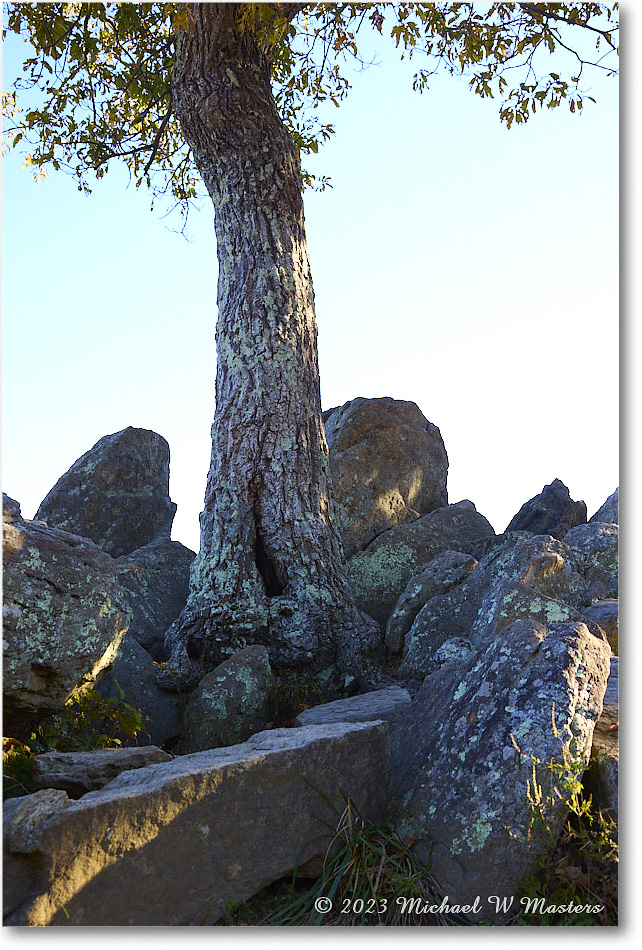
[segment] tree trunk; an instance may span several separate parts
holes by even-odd
[[[305,236],[300,165],[296,148],[278,114],[271,89],[269,57],[251,32],[238,29],[236,4],[193,4],[194,28],[180,34],[174,77],[174,107],[214,206],[219,267],[216,398],[210,469],[201,521],[201,548],[193,569],[188,605],[166,636],[174,664],[196,675],[195,662],[211,664],[249,643],[267,643],[276,668],[302,666],[320,672],[348,674],[363,682],[371,676],[370,656],[380,643],[377,625],[355,608],[337,524],[334,518],[328,455],[321,412],[313,289]]]

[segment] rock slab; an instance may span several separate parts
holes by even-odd
[[[51,752],[32,756],[34,787],[38,789],[54,788],[64,790],[71,797],[79,797],[86,793],[103,787],[121,773],[128,770],[142,768],[161,762],[171,761],[172,756],[153,746],[140,748],[126,748],[100,749],[84,752]]]
[[[71,466],[50,491],[40,505],[36,517],[49,525],[90,539],[114,558],[126,555],[160,537],[169,537],[176,507],[169,497],[169,446],[165,439],[151,430],[129,427],[119,432],[105,436]]]
[[[170,762],[122,773],[104,788],[73,802],[61,791],[50,789],[4,803],[5,926],[201,926],[216,923],[232,900],[239,903],[308,860],[324,854],[345,803],[340,788],[362,812],[376,819],[380,813],[381,776],[387,773],[387,727],[382,723],[328,725],[268,731],[256,735],[242,745],[179,757]],[[330,798],[337,812],[333,810],[315,788]]]

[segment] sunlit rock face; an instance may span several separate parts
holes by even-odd
[[[59,710],[75,691],[94,682],[100,672],[113,662],[130,622],[130,614],[125,594],[118,580],[115,562],[91,541],[54,528],[23,520],[17,504],[9,499],[3,514],[3,700],[5,722],[44,717]]]
[[[381,532],[448,504],[447,487],[448,457],[438,428],[427,420],[413,402],[392,399],[388,397],[369,399],[359,397],[324,414],[326,437],[330,453],[330,461],[337,512],[347,557],[361,549]]]
[[[119,432],[105,436],[61,477],[40,505],[36,517],[49,525],[89,538],[114,558],[126,555],[160,537],[169,537],[176,507],[169,497],[169,446],[165,439],[153,431],[129,427]]]

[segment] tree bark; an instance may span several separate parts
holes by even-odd
[[[271,89],[269,55],[251,31],[239,29],[237,4],[193,4],[194,29],[180,33],[173,84],[174,107],[214,206],[219,268],[218,300],[216,402],[210,467],[201,522],[201,548],[192,572],[190,598],[182,615],[166,634],[174,665],[196,678],[196,663],[214,663],[249,643],[267,643],[273,665],[347,674],[364,683],[372,676],[371,657],[381,641],[377,625],[355,608],[333,506],[327,447],[321,412],[313,288],[305,235],[300,164],[294,142],[279,117]]]

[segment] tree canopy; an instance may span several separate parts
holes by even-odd
[[[474,94],[499,100],[499,118],[508,126],[526,122],[536,112],[566,104],[572,113],[581,111],[587,100],[595,101],[584,88],[589,70],[617,73],[617,4],[581,3],[544,4],[522,3],[360,3],[302,4],[250,3],[236,5],[240,29],[254,32],[270,56],[275,97],[283,120],[292,134],[300,155],[316,151],[334,130],[316,108],[326,101],[338,106],[350,89],[349,66],[361,62],[359,32],[366,23],[395,44],[401,55],[417,62],[413,87],[422,92],[438,70],[465,76]],[[199,193],[199,177],[172,106],[172,74],[176,44],[194,26],[189,4],[79,3],[10,3],[6,7],[4,32],[17,33],[30,43],[22,74],[4,94],[5,146],[24,148],[37,177],[52,167],[74,174],[80,190],[89,191],[94,178],[102,178],[113,160],[124,161],[136,185],[147,184],[155,195],[168,195],[184,206]],[[565,72],[550,70],[551,53],[562,53]],[[304,174],[305,184],[326,184]]]

